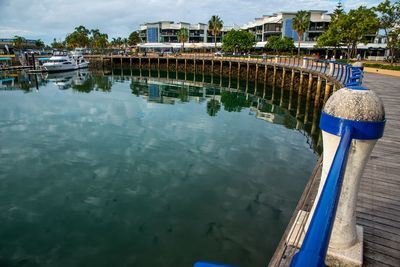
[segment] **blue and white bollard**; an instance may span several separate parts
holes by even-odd
[[[352,87],[340,89],[331,96],[326,103],[321,116],[320,126],[322,131],[323,139],[323,165],[320,185],[316,199],[309,218],[308,225],[311,219],[318,201],[339,144],[340,140],[345,128],[350,126],[352,130],[352,139],[349,150],[347,159],[347,163],[344,169],[342,185],[333,226],[330,238],[328,251],[325,261],[328,266],[361,266],[363,257],[362,246],[363,233],[361,227],[356,226],[356,205],[361,176],[374,146],[378,139],[382,137],[385,123],[385,111],[381,100],[375,93],[360,86],[354,86]]]

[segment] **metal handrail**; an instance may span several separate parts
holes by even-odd
[[[353,127],[348,125],[344,127],[338,148],[336,152],[324,186],[322,190],[320,198],[318,202],[300,250],[294,257],[291,263],[291,267],[301,267],[306,266],[310,267],[325,266],[325,258],[328,248],[330,238],[335,218],[336,211],[340,195],[343,178],[350,146],[353,138]]]

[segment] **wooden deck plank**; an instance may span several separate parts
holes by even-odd
[[[366,74],[363,85],[377,93],[381,98],[385,107],[387,121],[384,135],[382,139],[378,141],[371,155],[363,176],[358,197],[357,218],[357,223],[364,227],[364,266],[400,266],[400,153],[400,78],[373,74]]]

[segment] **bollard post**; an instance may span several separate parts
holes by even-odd
[[[316,199],[310,213],[309,219],[306,228],[311,227],[313,216],[319,201],[334,159],[336,153],[337,153],[340,141],[345,129],[351,128],[352,133],[347,160],[343,168],[343,179],[338,198],[336,213],[330,238],[328,251],[324,262],[329,266],[362,266],[363,260],[363,234],[362,227],[356,225],[356,205],[361,176],[369,158],[370,154],[378,139],[382,137],[385,123],[385,113],[383,105],[380,99],[375,93],[360,86],[354,86],[341,89],[334,93],[328,100],[321,115],[320,127],[322,131],[323,141],[323,164],[320,184]],[[329,215],[325,215],[327,220]]]

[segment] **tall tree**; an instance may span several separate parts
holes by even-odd
[[[89,35],[90,31],[83,26],[82,25],[75,28],[74,32],[68,34],[65,40],[68,48],[84,47],[88,47],[90,43]]]
[[[14,36],[14,46],[17,50],[21,50],[26,44],[26,39],[24,37],[18,36]]]
[[[216,46],[217,35],[220,33],[223,27],[223,22],[219,16],[215,15],[213,15],[210,19],[208,23],[208,29],[212,34],[214,37],[214,42],[215,50],[217,49]]]
[[[361,6],[356,9],[350,10],[348,14],[341,15],[335,23],[335,26],[338,27],[338,32],[342,42],[347,48],[347,53],[349,58],[354,57],[356,53],[357,49],[357,45],[360,43],[368,44],[368,35],[372,35],[376,34],[379,28],[379,22],[376,15],[372,9],[366,8],[365,6]]]
[[[396,40],[396,33],[396,28],[400,27],[399,23],[400,17],[400,2],[396,1],[392,4],[390,0],[385,0],[377,6],[372,9],[378,13],[379,21],[379,28],[384,30],[387,43],[387,48],[389,49],[391,61],[391,64],[393,64]]]
[[[135,31],[131,33],[128,38],[128,44],[131,46],[133,46],[141,42],[142,41],[140,37],[139,38],[139,33],[136,31]]]
[[[339,16],[345,13],[342,2],[340,1],[342,0],[339,0],[334,11],[333,12],[331,16],[331,21],[336,19]]]
[[[182,28],[178,31],[177,35],[178,41],[182,43],[182,50],[184,50],[184,43],[188,41],[189,36],[189,32],[188,29],[184,28]]]
[[[90,37],[90,46],[92,49],[99,50],[103,51],[108,45],[108,35],[99,31],[99,29],[92,29],[90,32],[91,36]]]
[[[303,10],[299,10],[296,15],[293,19],[293,28],[296,32],[298,36],[298,55],[300,55],[300,49],[301,41],[305,32],[309,29],[310,19],[310,12]]]
[[[43,49],[45,46],[44,42],[40,39],[39,39],[35,41],[35,46],[39,49]]]
[[[60,41],[61,42],[57,42],[56,38],[54,38],[53,41],[53,43],[51,43],[51,47],[54,49],[63,49],[65,48],[64,43]]]
[[[224,51],[229,52],[236,51],[234,50],[245,51],[250,50],[255,44],[255,37],[252,33],[245,31],[232,29],[223,36],[222,42],[222,46],[224,50]]]

